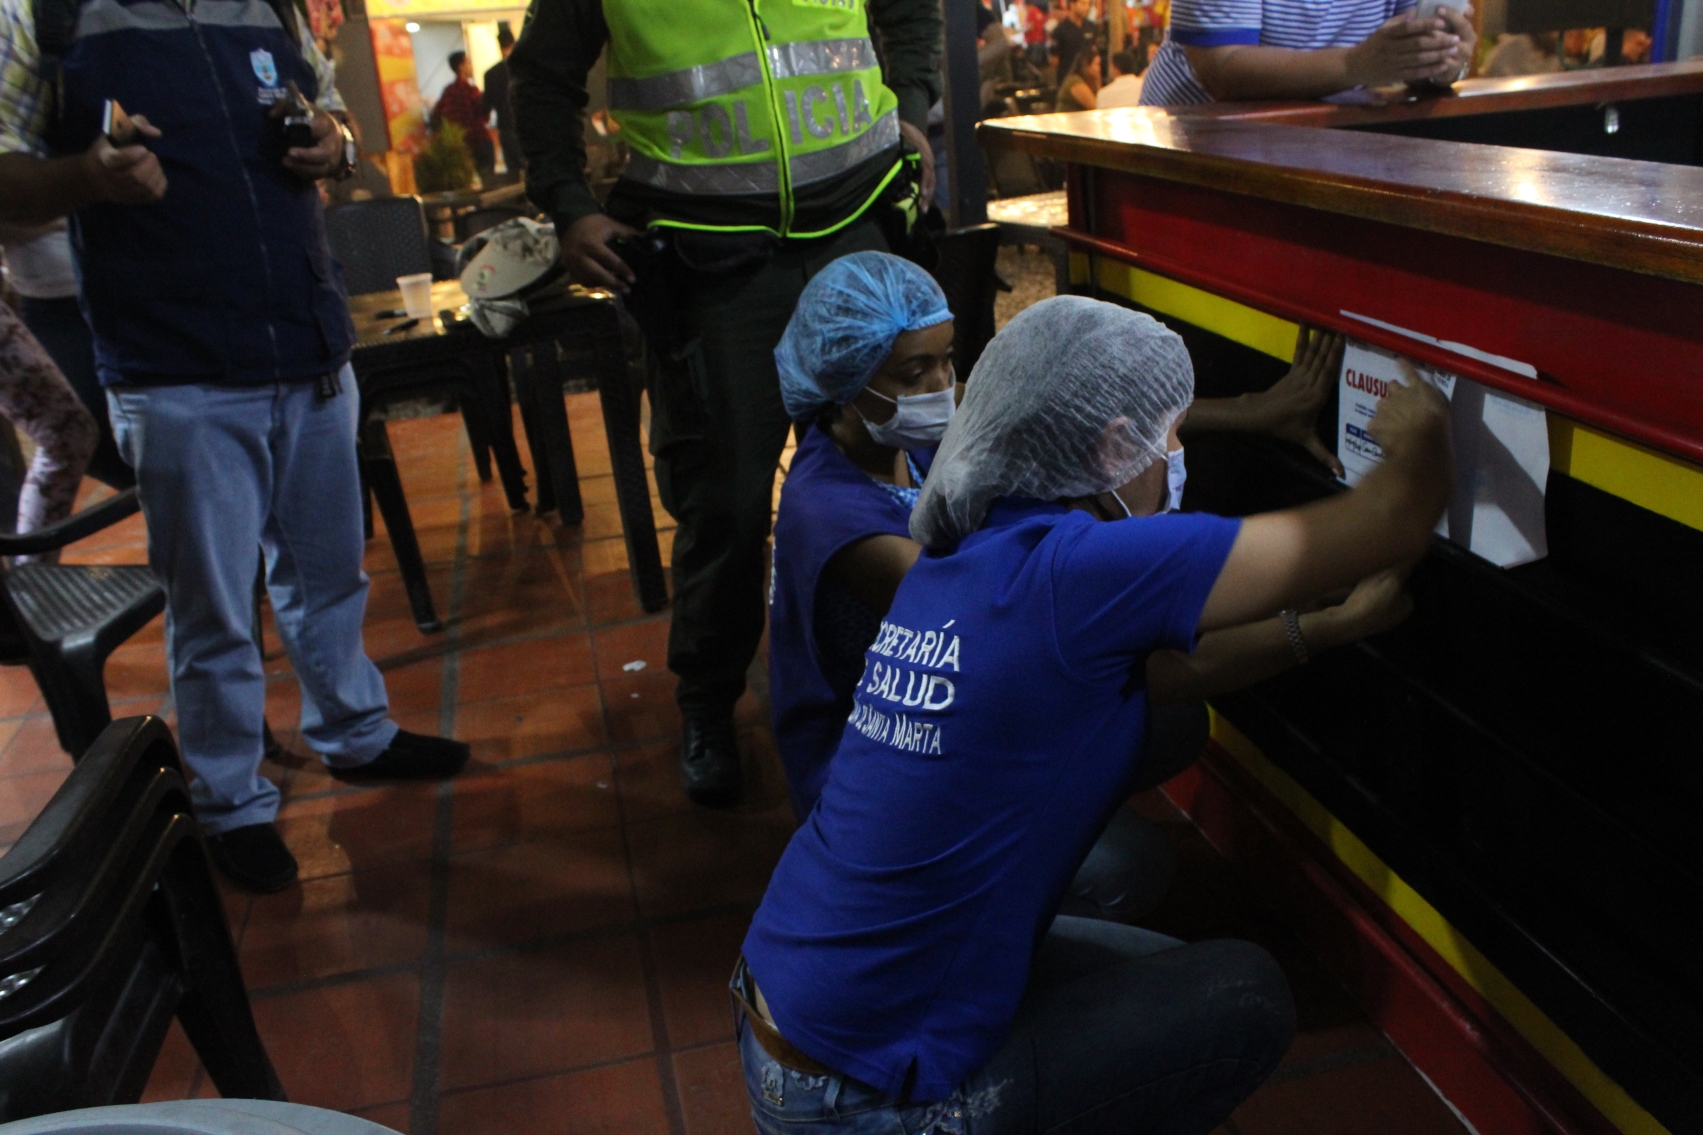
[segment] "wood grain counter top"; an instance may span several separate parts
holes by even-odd
[[[993,119],[981,123],[979,138],[986,147],[1015,149],[1089,166],[1133,173],[1694,283],[1703,283],[1703,168],[1500,146],[1461,143],[1339,129],[1384,121],[1608,102],[1703,92],[1703,61],[1463,83],[1458,96],[1373,106],[1337,106],[1315,103],[1227,104],[1190,108],[1141,108]]]

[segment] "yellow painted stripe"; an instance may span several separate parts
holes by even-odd
[[[1287,362],[1292,361],[1297,325],[1220,296],[1101,255],[1098,259],[1098,286],[1162,314],[1169,315]],[[1088,257],[1082,253],[1071,253],[1071,278],[1074,283],[1086,283],[1088,276]]]
[[[1703,470],[1678,459],[1599,432],[1583,424],[1550,413],[1549,426],[1552,469],[1695,529],[1703,530]]]
[[[1551,468],[1693,529],[1703,530],[1703,468],[1600,432],[1550,412]],[[1252,308],[1101,255],[1097,261],[1100,288],[1285,361],[1292,361],[1296,325]],[[1071,252],[1070,276],[1074,285],[1088,282],[1089,258],[1085,253]]]
[[[1389,868],[1364,843],[1289,776],[1270,761],[1225,718],[1212,713],[1212,737],[1331,850],[1333,854],[1404,921],[1502,1015],[1549,1062],[1626,1135],[1670,1135],[1666,1128],[1599,1068],[1575,1042],[1415,891]]]

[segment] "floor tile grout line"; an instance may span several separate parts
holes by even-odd
[[[662,1000],[660,976],[657,970],[648,927],[638,931],[637,938],[651,1028],[657,1076],[670,1135],[686,1135],[684,1113],[670,1049],[666,1015]],[[638,891],[624,802],[619,786],[613,749],[609,754],[611,782],[615,788],[622,849],[626,867],[633,910],[637,921],[642,921],[643,906]],[[589,643],[603,717],[605,739],[610,737],[611,714],[606,694],[594,635]],[[584,588],[584,574],[582,569],[581,583]]]
[[[420,967],[412,1089],[409,1101],[409,1135],[438,1135],[438,1093],[441,1070],[443,1013],[446,979],[446,932],[453,820],[454,778],[439,782],[434,813],[427,945]],[[472,498],[466,487],[466,463],[472,456],[463,433],[457,448],[462,462],[461,515],[445,611],[443,669],[440,681],[439,733],[452,738],[455,732],[459,678],[458,627],[466,576],[466,549],[472,513]]]

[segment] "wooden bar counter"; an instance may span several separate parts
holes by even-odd
[[[1703,62],[1462,83],[1454,95],[1429,99],[1123,110],[989,120],[980,127],[982,145],[1066,162],[1074,286],[1154,313],[1185,335],[1204,397],[1263,389],[1286,370],[1297,322],[1331,328],[1539,404],[1549,416],[1548,557],[1504,570],[1440,538],[1411,578],[1417,612],[1401,629],[1214,704],[1216,747],[1169,791],[1225,852],[1247,865],[1396,1042],[1479,1132],[1703,1132],[1703,584]],[[1189,507],[1237,515],[1335,492],[1334,480],[1299,451],[1257,438],[1213,438],[1190,443]]]

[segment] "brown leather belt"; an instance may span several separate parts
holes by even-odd
[[[807,1075],[835,1075],[834,1071],[800,1051],[787,1040],[772,1023],[746,996],[736,980],[730,984],[730,994],[745,1016],[754,1038],[767,1055],[788,1068]],[[753,991],[757,990],[755,981],[741,959],[736,975],[743,969]]]

